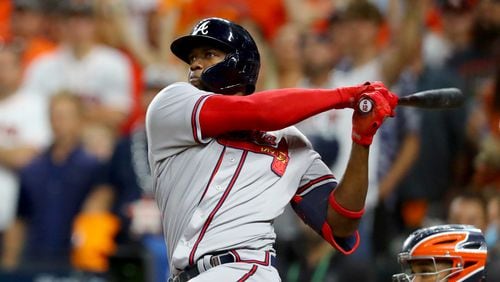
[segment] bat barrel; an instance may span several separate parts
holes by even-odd
[[[444,88],[440,89],[435,89],[424,91],[418,92],[398,99],[398,105],[405,106],[409,106],[432,109],[441,109],[454,108],[462,106],[464,102],[465,98],[461,92],[459,88]]]

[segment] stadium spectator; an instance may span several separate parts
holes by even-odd
[[[46,97],[65,90],[75,93],[83,98],[86,118],[104,124],[117,131],[126,119],[132,106],[131,77],[132,73],[129,61],[123,54],[116,50],[98,43],[94,10],[91,1],[72,1],[61,2],[60,12],[61,17],[60,24],[62,42],[60,47],[53,52],[34,61],[26,72],[25,87],[43,93]]]
[[[491,281],[498,281],[500,278],[500,240],[499,236],[500,232],[500,193],[494,192],[489,196],[488,205],[488,226],[485,232],[485,238],[489,251],[488,264],[491,265],[490,272]]]
[[[56,48],[56,44],[49,39],[46,35],[45,15],[44,14],[45,9],[41,0],[13,0],[13,6],[10,25],[11,31],[11,36],[7,40],[13,44],[17,44],[22,51],[22,63],[23,69],[27,68],[31,62],[43,55],[52,51]]]
[[[273,56],[276,70],[277,87],[283,88],[290,87],[297,87],[303,78],[303,72],[302,67],[305,63],[301,50],[302,42],[302,32],[299,26],[292,23],[282,26],[277,32],[271,43],[271,48]]]
[[[497,39],[500,26],[494,23],[493,19],[483,15],[481,2],[488,1],[468,1],[464,0],[456,1],[447,0],[442,4],[443,24],[443,30],[445,38],[451,47],[451,52],[445,63],[444,67],[450,70],[461,82],[460,87],[467,99],[465,109],[465,125],[461,133],[463,139],[460,150],[455,177],[456,185],[472,182],[473,162],[474,156],[477,152],[482,136],[472,133],[471,126],[474,117],[473,113],[480,104],[480,94],[488,81],[494,76],[496,65],[493,56],[494,37],[487,35],[487,29],[497,30]],[[494,5],[489,8],[495,10]]]
[[[469,131],[470,139],[477,139],[476,143],[478,147],[478,151],[474,159],[474,166],[473,185],[476,190],[498,190],[500,187],[500,70],[498,66],[500,63],[500,49],[497,48],[493,58],[497,65],[495,77],[486,86],[481,94],[479,106],[474,109],[469,120]],[[500,38],[492,45],[500,47]],[[500,22],[498,25],[498,33],[500,36]],[[500,4],[497,4],[499,9],[500,11]]]
[[[0,169],[0,197],[1,201],[0,208],[0,234],[2,234],[11,222],[15,214],[16,204],[19,192],[19,183],[17,173],[37,155],[50,141],[51,136],[48,118],[48,113],[45,101],[36,93],[28,94],[25,90],[20,88],[22,72],[20,51],[13,45],[2,45],[0,49]]]
[[[500,230],[500,193],[496,192],[492,192],[489,196],[488,204],[487,208],[488,212],[488,225],[485,231],[485,235],[486,241],[492,253],[492,259],[500,262],[500,246],[498,243],[500,238],[498,238]]]
[[[324,31],[327,26],[328,20],[331,14],[335,12],[339,5],[345,5],[347,1],[334,3],[336,1],[322,0],[284,0],[284,4],[287,14],[289,23],[290,21],[302,27],[306,30]]]
[[[485,232],[488,225],[487,203],[481,194],[469,193],[461,193],[453,198],[449,206],[448,218],[447,222],[453,224],[465,224],[472,225],[480,229]]]
[[[98,32],[103,43],[123,51],[132,64],[132,79],[133,83],[132,92],[133,101],[130,116],[121,129],[123,133],[128,134],[133,126],[142,116],[141,96],[144,90],[143,78],[148,72],[157,72],[167,68],[178,73],[177,75],[184,74],[183,68],[168,49],[169,44],[174,38],[174,32],[176,28],[178,19],[178,10],[172,8],[165,12],[162,7],[162,1],[145,1],[137,0],[125,1],[103,0],[94,2],[95,6]]]
[[[456,110],[440,111],[421,111],[421,148],[420,153],[407,181],[404,186],[404,197],[408,198],[419,199],[428,203],[428,218],[446,219],[446,208],[442,200],[455,193],[462,191],[473,181],[481,182],[489,171],[485,170],[484,161],[490,164],[494,164],[495,148],[495,142],[483,143],[485,125],[477,122],[477,113],[484,114],[484,109],[480,107],[480,100],[486,84],[493,76],[493,69],[497,61],[491,52],[496,48],[495,40],[488,36],[488,43],[479,39],[484,31],[484,27],[491,29],[488,34],[497,32],[497,39],[499,27],[491,15],[495,14],[496,1],[458,1],[443,1],[440,6],[443,17],[443,36],[451,50],[444,61],[442,68],[433,68],[423,62],[417,62],[412,69],[417,78],[417,90],[423,90],[446,87],[459,87],[467,97],[466,106]],[[479,147],[482,142],[485,150],[481,157],[478,156]],[[484,17],[478,8],[485,9],[485,4],[488,11]],[[488,109],[495,104],[490,101]],[[477,172],[474,179],[474,170]],[[474,167],[476,158],[476,170]]]
[[[312,88],[333,88],[331,79],[333,70],[340,57],[340,50],[334,45],[329,33],[325,32],[310,32],[303,35],[301,40],[302,52],[302,71],[304,76],[299,83],[299,87]],[[299,130],[308,137],[316,151],[320,154],[325,164],[332,166],[335,162],[338,152],[338,143],[335,138],[333,133],[335,128],[332,121],[335,115],[333,111],[328,111],[307,119],[296,125]]]
[[[73,224],[78,214],[84,215],[106,210],[109,206],[109,188],[103,185],[104,181],[100,176],[103,171],[103,165],[95,158],[83,150],[81,144],[81,126],[83,122],[82,106],[78,97],[63,92],[52,97],[50,104],[50,120],[54,137],[52,145],[20,171],[20,195],[18,203],[17,218],[7,231],[3,242],[2,267],[9,269],[18,269],[26,271],[47,271],[68,270],[70,266],[71,241]],[[104,232],[105,226],[93,225],[98,232]],[[113,224],[118,224],[111,218],[107,223],[108,228],[112,228]],[[82,241],[76,240],[77,245]]]

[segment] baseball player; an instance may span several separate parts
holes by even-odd
[[[305,222],[333,246],[344,254],[351,254],[360,242],[356,229],[364,210],[364,203],[367,190],[367,161],[372,138],[385,118],[394,114],[397,98],[379,82],[335,89],[281,89],[254,93],[260,65],[260,56],[256,45],[250,34],[241,26],[220,18],[207,18],[195,25],[190,35],[178,38],[171,45],[172,52],[189,65],[189,83],[179,82],[168,86],[155,97],[147,111],[146,126],[149,148],[149,159],[154,180],[154,192],[161,212],[172,276],[169,281],[281,281],[275,266],[273,220],[280,215],[289,202]],[[344,178],[339,182],[313,149],[307,139],[292,125],[311,116],[330,109],[357,108],[360,98],[372,99],[373,105],[366,114],[356,109],[353,114],[352,153]]]
[[[485,281],[486,275],[485,267],[487,258],[487,250],[485,238],[480,230],[471,225],[448,224],[424,228],[414,231],[405,241],[401,251],[398,256],[398,260],[405,272],[393,275],[392,282],[402,281],[425,282],[476,282]]]

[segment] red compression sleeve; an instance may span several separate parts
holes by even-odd
[[[357,97],[366,86],[354,86],[334,89],[298,89],[294,88],[263,91],[247,96],[236,96],[214,95],[207,98],[200,111],[200,127],[204,137],[213,137],[232,131],[255,130],[273,131],[293,125],[307,118],[324,111],[336,108],[351,107]]]

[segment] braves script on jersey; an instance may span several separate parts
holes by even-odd
[[[157,201],[163,217],[163,225],[171,268],[175,272],[195,263],[202,255],[223,250],[236,249],[272,250],[275,235],[271,222],[280,214],[296,193],[303,195],[315,187],[330,182],[336,182],[330,171],[300,132],[293,127],[278,131],[231,134],[217,138],[202,138],[200,129],[199,114],[205,100],[214,93],[202,91],[187,83],[175,83],[161,91],[152,102],[147,112],[147,131],[149,142],[149,155],[152,172],[155,180],[154,189]]]

